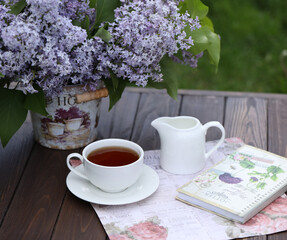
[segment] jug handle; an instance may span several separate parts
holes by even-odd
[[[210,127],[216,127],[220,129],[221,133],[221,137],[217,144],[206,153],[205,154],[205,159],[206,159],[220,146],[223,142],[225,138],[225,130],[223,126],[217,121],[213,121],[209,122],[203,125],[204,131],[205,129],[205,135],[207,131]]]

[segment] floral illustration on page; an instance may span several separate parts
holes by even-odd
[[[234,184],[240,183],[243,180],[235,176],[246,168],[247,171],[255,168],[256,166],[254,160],[258,162],[268,163],[269,162],[270,164],[270,161],[266,159],[260,159],[247,154],[242,153],[238,152],[234,152],[234,153],[229,155],[230,160],[235,162],[235,164],[231,164],[230,168],[234,170],[239,166],[242,168],[237,172],[233,174],[233,177],[230,173],[226,173],[226,172],[219,176],[219,179],[225,183]],[[267,185],[269,180],[275,181],[279,180],[277,175],[285,172],[283,169],[278,166],[273,165],[269,165],[264,171],[256,171],[254,170],[246,174],[250,175],[249,182],[249,186],[258,190],[259,189],[264,189]]]

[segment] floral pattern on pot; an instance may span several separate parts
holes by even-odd
[[[47,110],[51,117],[42,116],[36,113],[31,113],[33,125],[36,141],[46,147],[57,149],[72,149],[82,147],[95,140],[97,133],[97,126],[99,119],[99,112],[100,100],[94,100],[87,102],[80,103],[78,104],[75,98],[75,94],[79,93],[81,90],[80,86],[73,86],[65,88],[64,92],[55,98],[46,100],[47,106]]]

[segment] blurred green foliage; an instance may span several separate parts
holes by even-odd
[[[280,57],[285,49],[287,51],[287,19],[286,15],[287,1],[281,0],[222,0],[218,1],[210,0],[202,0],[209,8],[209,16],[214,24],[215,32],[221,35],[221,57],[217,73],[215,73],[215,68],[211,63],[206,53],[199,61],[197,69],[191,69],[187,66],[178,66],[173,70],[179,79],[179,88],[191,89],[238,91],[267,92],[287,93],[287,76],[283,70],[282,63],[287,69],[287,57],[280,61]]]

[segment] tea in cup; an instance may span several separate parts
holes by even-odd
[[[90,182],[97,187],[106,192],[120,192],[126,189],[135,183],[142,173],[144,152],[142,148],[137,143],[122,139],[106,139],[102,140],[96,141],[84,147],[82,154],[76,153],[69,154],[66,159],[68,168],[74,173]],[[79,158],[83,163],[85,175],[70,165],[70,158]]]

